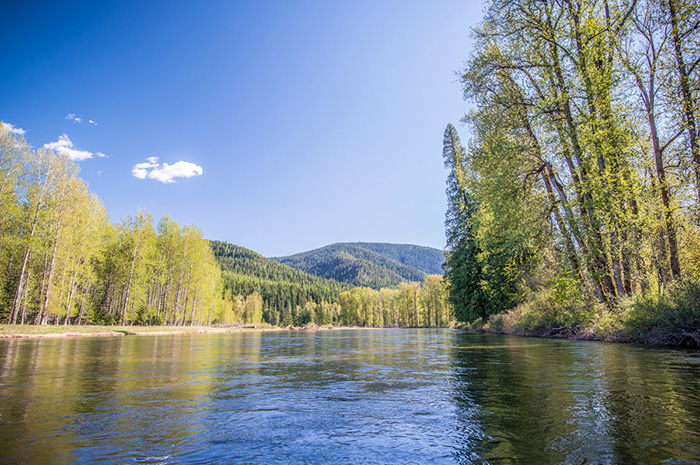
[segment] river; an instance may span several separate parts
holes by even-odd
[[[336,464],[700,464],[700,352],[589,342],[535,339],[444,330],[355,330],[188,335],[0,340],[0,463],[27,464],[112,463],[178,464],[183,463]]]

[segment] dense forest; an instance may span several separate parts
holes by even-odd
[[[591,331],[600,335],[624,334],[634,336],[662,330],[689,334],[700,327],[700,231],[700,106],[700,7],[693,0],[587,1],[490,0],[482,24],[474,30],[475,46],[460,77],[465,97],[474,107],[463,119],[474,137],[465,149],[451,124],[444,133],[443,158],[449,171],[447,228],[448,246],[447,272],[451,298],[458,320],[471,321],[512,310],[486,324],[517,331]]]
[[[385,288],[378,290],[360,287],[354,288],[340,294],[340,323],[344,325],[375,327],[445,327],[452,324],[454,316],[452,307],[449,303],[446,283],[442,275],[428,275],[422,284],[417,282],[407,283],[402,283],[396,288]]]
[[[444,253],[438,250],[420,246],[377,243],[339,243],[286,257],[274,258],[279,262],[311,274],[350,284],[354,286],[369,287],[377,290],[386,287],[394,287],[402,283],[423,281],[428,274],[442,274],[441,266],[444,261]]]

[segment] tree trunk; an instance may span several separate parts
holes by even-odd
[[[46,278],[46,288],[44,297],[42,305],[40,311],[40,315],[46,312],[48,305],[50,297],[51,288],[51,284],[54,272],[56,256],[60,234],[61,227],[62,221],[62,214],[60,214],[58,219],[52,252],[51,261],[49,266],[48,275]]]
[[[672,30],[672,38],[674,46],[678,71],[680,80],[681,94],[683,110],[690,143],[691,153],[691,160],[695,169],[696,187],[699,204],[700,202],[700,136],[696,127],[694,99],[690,88],[689,75],[685,62],[682,49],[682,42],[678,22],[678,16],[676,0],[668,0],[668,4]]]

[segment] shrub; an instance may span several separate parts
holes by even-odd
[[[700,328],[700,282],[692,279],[683,279],[670,284],[662,293],[648,291],[622,300],[619,307],[622,329],[627,335],[634,337],[646,337],[685,330],[696,331]]]

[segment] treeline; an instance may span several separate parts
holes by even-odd
[[[417,282],[399,284],[398,288],[376,290],[369,288],[354,288],[340,294],[340,305],[339,324],[347,326],[378,327],[444,327],[450,325],[454,320],[452,308],[448,301],[447,287],[442,276],[438,275],[428,275],[422,285]]]
[[[320,298],[314,292],[293,283],[260,282],[248,277],[236,276],[238,282],[247,281],[251,289],[258,289],[253,291],[253,295],[260,297],[263,321],[274,326],[292,326],[321,325],[373,327],[444,327],[449,325],[455,320],[452,308],[448,301],[447,289],[442,276],[430,274],[422,284],[417,282],[403,283],[396,288],[385,288],[378,290],[362,287],[345,288],[336,295],[330,295],[328,300]],[[232,287],[226,295],[227,301],[244,302],[243,294],[235,294]],[[228,286],[230,282],[224,273],[225,286]]]
[[[3,276],[0,291],[0,321],[16,324],[74,323],[133,324],[190,324],[207,322],[217,308],[219,271],[208,243],[195,226],[181,227],[169,217],[163,217],[155,227],[151,215],[141,212],[134,217],[126,217],[117,224],[110,223],[103,205],[79,177],[77,165],[66,157],[44,149],[32,150],[23,138],[10,134],[0,124],[0,272]]]
[[[417,282],[403,283],[396,288],[384,288],[379,290],[363,287],[346,288],[328,300],[315,300],[312,295],[305,295],[303,290],[298,294],[294,293],[297,286],[292,283],[255,282],[250,278],[251,286],[258,286],[262,291],[261,301],[263,322],[276,326],[291,326],[300,327],[310,325],[354,326],[365,327],[445,327],[454,323],[454,314],[448,300],[447,288],[443,277],[438,275],[429,275],[422,284]],[[243,303],[245,299],[240,295],[229,293],[226,300]],[[265,295],[275,295],[275,290],[281,295],[287,296],[282,300],[266,299]],[[256,290],[253,295],[260,296]],[[270,294],[266,289],[273,290]]]
[[[482,23],[474,32],[475,46],[461,77],[465,98],[476,105],[464,118],[474,137],[467,151],[463,148],[452,125],[445,130],[443,156],[449,170],[447,230],[449,252],[447,273],[458,318],[469,321],[539,300],[540,308],[568,317],[550,319],[555,324],[574,325],[595,315],[571,316],[571,308],[592,308],[582,302],[598,302],[611,310],[633,295],[662,294],[669,284],[683,280],[696,280],[700,275],[700,238],[698,227],[700,188],[700,78],[700,12],[696,0],[578,1],[490,0]]]
[[[224,272],[223,277],[224,294],[227,299],[232,300],[238,296],[259,295],[263,306],[262,313],[264,322],[274,326],[302,326],[312,322],[320,324],[330,324],[336,320],[331,316],[337,313],[337,304],[341,290],[348,287],[340,285],[327,286],[315,284],[311,285],[293,282],[259,280],[258,278]],[[328,314],[330,319],[327,323],[325,318],[309,318],[311,308],[315,314]]]

